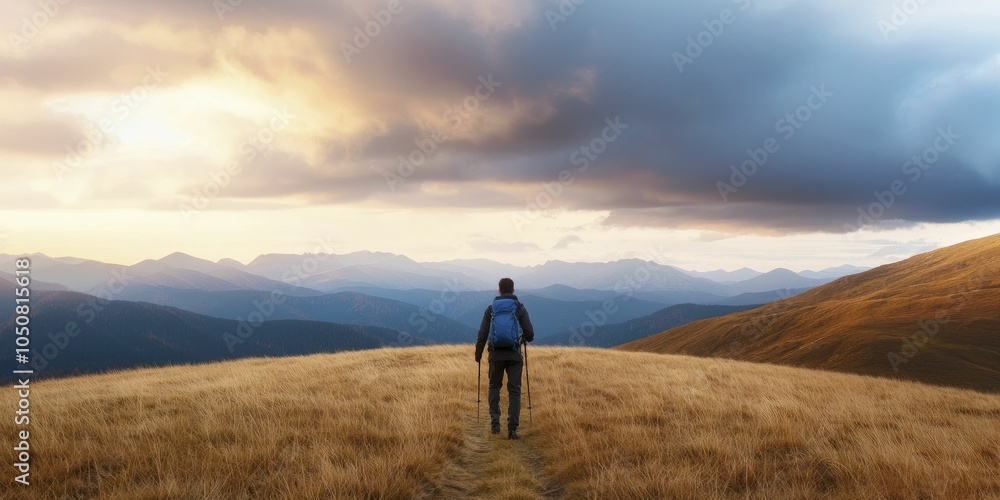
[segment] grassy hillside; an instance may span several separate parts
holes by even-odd
[[[999,496],[1000,396],[861,376],[722,360],[577,348],[534,348],[529,352],[534,423],[518,443],[488,435],[487,425],[475,423],[476,366],[471,345],[389,349],[277,359],[251,359],[191,367],[175,367],[43,381],[31,386],[32,485],[26,488],[8,480],[0,483],[2,498],[402,498],[527,498],[563,496],[573,498],[982,498]],[[0,391],[0,407],[15,408],[15,391]],[[8,444],[17,430],[9,417],[0,426]]]
[[[97,372],[138,367],[207,362],[250,357],[299,355],[323,352],[368,349],[389,345],[400,340],[400,333],[393,329],[309,321],[285,320],[243,322],[209,317],[178,309],[151,304],[122,301],[103,301],[89,295],[72,292],[50,292],[33,296],[31,319],[33,366],[37,376],[55,376]],[[0,345],[14,346],[16,324],[13,317],[0,322]],[[12,352],[10,357],[0,358],[0,367],[8,373],[17,367]],[[416,338],[415,343],[421,345],[427,342]]]
[[[902,378],[992,392],[1000,391],[1000,265],[1000,234],[917,255],[909,259],[843,278],[797,296],[750,311],[696,322],[618,347],[627,350],[712,356]]]

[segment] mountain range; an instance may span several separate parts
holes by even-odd
[[[529,288],[517,291],[531,314],[539,343],[599,346],[635,350],[731,358],[892,377],[991,391],[1000,387],[997,305],[1000,301],[1000,280],[994,257],[1000,252],[999,235],[933,251],[814,287],[816,279],[780,268],[738,281],[718,282],[650,262],[626,260],[609,263],[547,263],[515,278]],[[442,343],[472,344],[485,307],[496,293],[491,290],[471,290],[448,278],[473,264],[499,271],[504,264],[479,261],[429,264],[427,269],[443,268],[435,278],[447,283],[444,289],[418,288],[402,289],[357,283],[328,293],[301,285],[307,277],[317,277],[313,283],[328,282],[328,273],[343,268],[398,271],[380,275],[383,283],[411,274],[414,266],[426,266],[401,256],[368,252],[340,256],[263,256],[246,265],[233,261],[210,262],[179,253],[127,267],[71,258],[32,257],[32,325],[41,350],[54,343],[69,322],[87,317],[87,336],[64,352],[60,346],[52,373],[72,373],[125,367],[229,359],[218,340],[247,321],[258,324],[260,335],[237,345],[253,355],[278,355],[382,346]],[[0,304],[3,339],[13,334],[12,303]],[[13,276],[0,274],[0,293],[13,294]],[[670,303],[696,293],[704,303]],[[744,278],[752,273],[741,270],[712,276]],[[93,296],[70,291],[74,286],[91,288]],[[797,288],[765,290],[778,285],[807,285]],[[565,279],[569,282],[540,285],[547,279]],[[203,352],[193,347],[200,342],[208,346]],[[845,266],[830,273],[856,270]]]
[[[823,283],[825,278],[809,278],[781,268],[764,273],[748,270],[707,273],[717,281],[672,267],[635,259],[603,263],[571,263],[552,261],[538,266],[520,267],[481,259],[420,263],[401,255],[378,252],[357,252],[349,254],[265,254],[245,264],[228,258],[215,262],[179,253],[126,266],[72,257],[53,258],[40,254],[31,255],[33,331],[38,335],[34,354],[57,353],[48,363],[47,375],[82,373],[137,366],[214,361],[232,357],[227,345],[218,343],[224,334],[250,322],[258,325],[251,341],[235,342],[248,355],[279,355],[395,345],[473,343],[486,305],[493,299],[496,275],[514,276],[519,297],[529,310],[539,341],[567,344],[570,333],[593,324],[594,314],[605,314],[590,345],[612,346],[695,320],[745,309],[749,305],[779,299]],[[76,321],[85,333],[66,350],[57,345],[68,323]],[[12,335],[12,304],[0,305],[1,337]],[[13,275],[1,273],[0,293],[13,292]],[[0,267],[8,266],[15,257],[0,254]]]
[[[345,325],[323,322],[292,320],[245,322],[210,317],[175,308],[125,301],[101,301],[95,297],[75,292],[48,292],[35,297],[31,304],[32,362],[36,377],[64,376],[138,367],[201,363],[248,357],[268,357],[377,348],[398,342],[399,332],[393,329],[369,326]],[[11,317],[0,324],[0,341],[13,345],[15,322]],[[15,369],[14,360],[9,358],[2,363],[5,368]],[[430,343],[417,338],[411,343],[418,345]]]
[[[555,345],[605,347],[612,347],[646,337],[654,333],[702,319],[722,316],[757,307],[758,306],[747,306],[681,304],[667,307],[648,315],[622,322],[595,324],[592,320],[579,325],[570,330],[544,337],[539,340],[539,344]]]
[[[289,319],[319,321],[391,328],[411,337],[418,337],[437,343],[466,343],[475,337],[475,329],[444,316],[433,315],[422,311],[420,307],[396,300],[353,292],[344,292],[307,296],[286,296],[272,292],[251,290],[210,291],[190,290],[140,284],[130,284],[117,293],[114,299],[145,302],[178,308],[205,315],[227,319],[245,319],[256,312],[269,320]]]
[[[796,273],[780,268],[764,273],[746,269],[700,273],[636,259],[599,263],[575,263],[552,261],[536,266],[517,266],[481,259],[420,263],[401,255],[368,251],[346,254],[264,254],[245,264],[228,258],[215,262],[176,252],[156,260],[150,259],[128,266],[70,257],[51,258],[42,254],[31,255],[34,279],[61,285],[78,292],[98,294],[114,280],[157,286],[208,291],[251,290],[278,291],[285,295],[307,296],[362,287],[396,290],[493,291],[500,276],[512,277],[520,291],[544,289],[547,297],[560,300],[578,300],[578,290],[614,291],[618,294],[670,294],[663,298],[641,297],[645,299],[672,303],[717,301],[740,294],[815,287],[858,269],[851,267],[832,268],[819,272]],[[0,254],[0,267],[6,268],[17,256]],[[553,286],[562,286],[567,295],[560,294]]]

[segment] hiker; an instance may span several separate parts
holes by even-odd
[[[488,366],[488,375],[489,383],[488,398],[491,421],[491,432],[497,435],[500,431],[500,390],[503,384],[503,376],[506,371],[509,399],[507,423],[509,439],[519,439],[517,431],[519,425],[521,390],[521,375],[523,363],[520,347],[522,342],[531,342],[534,337],[534,331],[526,309],[514,293],[514,281],[509,278],[504,278],[499,281],[499,294],[485,310],[478,334],[475,355],[476,362],[480,364],[484,347],[489,347]]]

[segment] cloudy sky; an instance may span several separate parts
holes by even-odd
[[[814,269],[846,263],[876,265],[963,240],[1000,232],[1000,5],[993,1],[747,0],[616,2],[597,0],[420,1],[198,0],[143,2],[117,0],[8,0],[0,8],[0,176],[0,253],[40,252],[127,263],[180,251],[211,259],[231,257],[246,261],[260,253],[373,250],[402,253],[421,261],[480,257],[531,265],[551,259],[593,261],[642,256],[692,269],[775,268]]]

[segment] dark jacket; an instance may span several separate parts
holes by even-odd
[[[506,298],[511,298],[517,301],[517,310],[515,314],[522,330],[522,339],[526,342],[532,342],[535,334],[527,311],[514,294],[503,294],[493,299]],[[488,344],[489,333],[493,315],[492,304],[490,304],[485,311],[478,334],[475,357],[476,361],[480,361],[484,349]],[[499,360],[511,360],[516,361],[522,359],[520,351],[518,347],[507,349],[494,349],[490,346],[488,360],[490,361]]]

